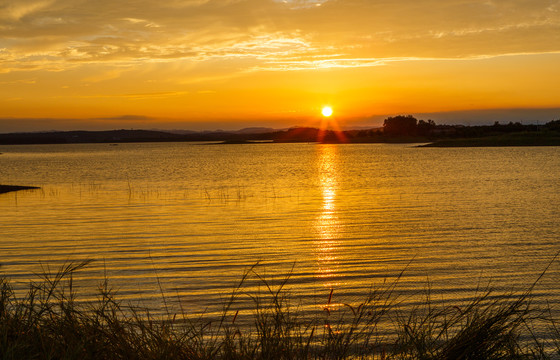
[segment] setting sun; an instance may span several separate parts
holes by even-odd
[[[322,108],[322,115],[326,117],[330,117],[333,113],[332,107],[326,106]]]

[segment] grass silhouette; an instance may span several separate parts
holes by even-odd
[[[517,294],[497,294],[489,289],[482,290],[469,303],[446,306],[431,302],[428,290],[426,298],[413,308],[401,308],[396,288],[400,277],[377,288],[357,304],[334,304],[335,294],[331,291],[323,306],[311,315],[303,313],[288,289],[290,274],[274,285],[259,273],[256,265],[246,270],[238,284],[224,302],[221,316],[212,319],[203,317],[191,319],[183,312],[174,314],[166,309],[165,315],[155,316],[147,309],[122,303],[111,289],[107,279],[100,284],[97,301],[80,302],[73,286],[73,274],[90,262],[67,263],[54,274],[45,269],[39,282],[31,282],[25,296],[17,297],[7,278],[0,278],[0,358],[5,359],[308,359],[548,359],[560,355],[560,331],[551,313],[531,306],[531,292],[540,278],[525,291]],[[241,296],[248,296],[253,304],[252,314],[242,322],[235,302]],[[243,286],[250,278],[261,283],[261,291],[246,294]],[[533,330],[536,322],[549,328],[546,340],[536,336]]]

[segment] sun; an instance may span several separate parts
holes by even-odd
[[[331,107],[330,106],[326,106],[322,108],[322,115],[325,117],[330,117],[333,113],[333,111]]]

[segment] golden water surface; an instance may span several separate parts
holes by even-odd
[[[182,305],[191,314],[216,311],[246,269],[259,262],[256,271],[273,283],[290,274],[289,288],[310,308],[324,305],[333,289],[333,303],[359,301],[373,288],[405,272],[397,287],[405,304],[413,304],[429,283],[434,298],[455,302],[471,297],[478,285],[488,283],[502,290],[527,288],[560,249],[560,148],[502,148],[434,149],[400,145],[361,144],[357,145],[280,144],[212,145],[177,143],[149,144],[0,146],[0,184],[37,185],[42,189],[0,194],[0,272],[22,289],[45,268],[55,269],[67,261],[95,260],[74,277],[80,297],[92,299],[105,275],[123,299],[158,307],[164,296],[172,306]],[[560,264],[554,263],[535,291],[539,301],[557,302]],[[245,286],[248,293],[263,285],[252,275]]]

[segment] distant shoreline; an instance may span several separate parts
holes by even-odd
[[[536,146],[560,146],[560,134],[556,132],[545,132],[541,133],[513,133],[494,136],[467,138],[445,139],[437,140],[428,144],[418,146],[421,147],[513,147]]]
[[[166,142],[198,142],[233,145],[263,143],[317,143],[338,144],[351,143],[358,144],[377,143],[426,144],[425,147],[484,147],[515,146],[560,146],[560,120],[552,121],[542,126],[532,125],[513,124],[486,126],[464,126],[436,125],[432,120],[427,122],[408,116],[386,119],[396,123],[396,125],[389,122],[384,128],[338,131],[304,127],[253,133],[241,132],[176,133],[146,130],[80,131],[36,133],[22,133],[0,134],[0,145],[66,144],[106,143],[110,145],[121,143]],[[406,122],[410,122],[408,128]]]
[[[39,187],[29,186],[6,185],[5,185],[0,185],[0,194],[10,192],[24,190],[28,190],[39,189]]]

